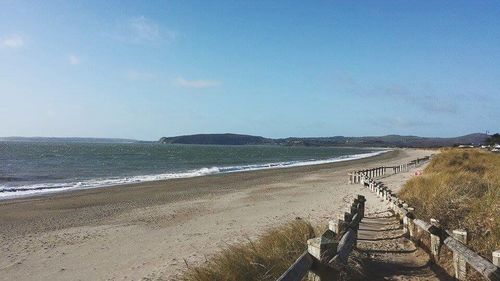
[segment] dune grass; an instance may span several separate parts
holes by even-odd
[[[315,237],[315,233],[314,229],[309,222],[302,220],[295,220],[284,225],[269,230],[262,235],[255,241],[250,241],[236,245],[230,246],[213,257],[204,264],[197,266],[188,266],[187,272],[182,276],[181,280],[187,281],[230,280],[276,280],[302,253],[307,247],[306,240]]]
[[[470,247],[485,257],[491,259],[491,252],[500,248],[500,155],[477,149],[447,149],[436,155],[425,169],[422,176],[412,178],[405,185],[399,195],[404,200],[416,208],[417,217],[427,220],[434,218],[438,219],[447,230],[460,229],[467,229]]]

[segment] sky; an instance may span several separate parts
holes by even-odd
[[[394,134],[449,137],[478,132],[500,132],[500,1],[160,1],[44,1],[0,0],[0,136],[116,137],[155,140],[161,137],[199,133],[242,133],[268,137],[361,136]]]

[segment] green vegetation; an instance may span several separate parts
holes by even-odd
[[[430,164],[426,167],[422,176],[416,177],[407,182],[400,193],[400,197],[416,208],[417,217],[427,220],[434,218],[438,219],[447,230],[464,229],[468,231],[470,247],[485,257],[491,259],[491,252],[500,248],[500,155],[477,149],[447,149],[433,158]]]
[[[491,145],[500,144],[500,134],[498,133],[497,133],[493,135],[488,138],[485,143],[488,145]]]
[[[274,139],[257,136],[233,134],[201,134],[170,137],[162,137],[158,143],[175,144],[199,144],[222,145],[272,145],[295,146],[341,146],[364,147],[445,147],[457,144],[483,144],[489,136],[481,133],[476,133],[463,136],[451,138],[435,138],[412,136],[390,135],[375,137],[346,137],[342,136],[328,137],[297,138],[293,137],[278,139]]]
[[[316,236],[313,228],[310,223],[302,220],[296,220],[277,228],[272,229],[260,236],[258,240],[228,247],[201,266],[190,267],[181,280],[187,281],[230,280],[276,280],[302,253],[307,247],[306,241]]]

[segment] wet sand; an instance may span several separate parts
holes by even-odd
[[[297,217],[309,219],[314,223],[326,224],[329,218],[337,214],[347,206],[354,195],[359,194],[370,196],[368,191],[360,186],[347,184],[347,172],[351,170],[404,163],[432,152],[422,150],[403,149],[366,159],[320,165],[224,174],[77,191],[27,198],[0,201],[0,280],[172,280],[185,268],[185,261],[191,264],[197,264],[227,245],[255,237],[267,228],[275,226]],[[408,177],[401,174],[400,184]],[[399,176],[395,174],[394,181],[398,181]]]

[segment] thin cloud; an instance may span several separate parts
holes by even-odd
[[[221,81],[211,80],[207,80],[203,79],[197,80],[188,80],[181,77],[179,77],[175,80],[175,84],[178,86],[185,88],[199,89],[203,89],[215,87],[221,85]]]
[[[78,56],[71,54],[68,57],[68,62],[72,65],[78,65],[81,63],[81,59]]]
[[[375,118],[377,119],[371,118],[366,121],[370,122],[374,126],[386,129],[411,129],[424,127],[434,125],[436,123],[419,120],[409,119],[405,117],[396,116],[391,118],[385,117]]]
[[[177,32],[163,28],[158,24],[152,20],[144,16],[140,16],[136,17],[130,18],[118,22],[115,28],[110,32],[107,35],[117,40],[134,44],[154,44],[164,42],[171,42],[175,40],[177,36]]]
[[[423,93],[417,94],[413,92],[409,89],[401,85],[396,84],[380,89],[376,89],[373,93],[374,95],[400,101],[417,106],[422,109],[428,112],[435,113],[441,113],[454,114],[458,113],[458,105],[453,97],[445,96],[439,96],[434,94],[428,93]]]
[[[145,81],[152,80],[156,78],[156,75],[152,73],[136,71],[137,70],[129,70],[126,75],[129,80],[138,81]]]
[[[458,114],[460,107],[460,105],[455,96],[447,95],[439,95],[435,94],[433,89],[428,84],[427,86],[417,90],[413,90],[403,85],[397,83],[385,85],[365,86],[359,81],[353,78],[352,76],[345,75],[337,77],[337,82],[343,87],[346,92],[368,99],[382,99],[392,104],[402,104],[419,108],[419,109],[429,113],[446,114]]]
[[[24,39],[19,35],[11,35],[11,36],[4,38],[1,40],[1,44],[3,47],[15,49],[23,47],[25,43],[24,44]]]

